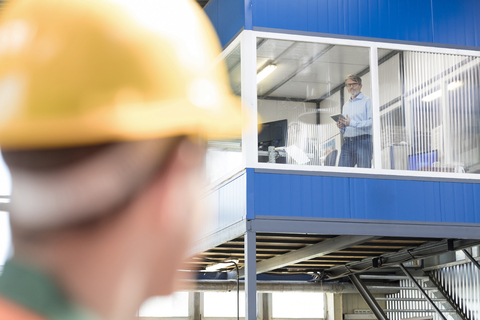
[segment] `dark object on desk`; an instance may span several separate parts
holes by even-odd
[[[341,114],[334,114],[329,116],[336,122],[338,122],[340,118],[345,119],[345,117]]]
[[[262,129],[258,135],[258,151],[268,151],[268,146],[282,147],[286,147],[287,137],[288,123],[286,119],[281,120],[265,123],[262,124]],[[258,162],[268,162],[268,156],[258,156]],[[276,159],[276,163],[286,163],[286,157],[279,157]]]
[[[408,156],[408,170],[417,170],[421,169],[425,167],[433,167],[434,161],[435,163],[438,159],[437,154],[437,150],[433,150],[433,151],[411,155]],[[427,170],[423,170],[421,171],[425,171]]]
[[[324,163],[325,166],[335,166],[336,164],[336,162],[338,151],[339,150],[335,149],[329,153],[326,157]]]

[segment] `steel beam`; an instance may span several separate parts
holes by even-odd
[[[416,259],[425,258],[431,256],[440,254],[448,251],[446,239],[435,242],[430,242],[415,248],[401,250],[397,252],[388,253],[381,255],[382,266],[390,266]],[[361,261],[349,263],[348,266],[338,266],[323,270],[329,279],[333,279],[345,276],[351,273],[365,272],[366,271],[373,268],[372,263],[372,257],[361,260]],[[453,244],[455,249],[458,250],[479,244],[479,240],[455,240]]]
[[[446,320],[446,318],[440,310],[432,300],[428,294],[424,291],[422,287],[411,274],[404,266],[401,262],[399,265],[400,268],[404,273],[414,284],[418,289],[424,296],[435,310],[438,314],[443,320]]]
[[[257,292],[267,293],[270,292],[316,292],[342,294],[345,293],[357,293],[356,289],[351,283],[345,282],[324,282],[294,281],[280,281],[274,280],[260,281],[256,280]],[[198,292],[232,292],[236,291],[237,285],[236,280],[184,280],[181,282],[179,291]],[[379,287],[369,288],[371,293],[390,294],[398,293],[401,289],[397,286],[383,286]],[[240,281],[240,290],[243,291],[245,287],[245,281]]]
[[[354,245],[368,241],[377,238],[370,236],[340,236],[317,243],[270,259],[264,260],[256,264],[256,273],[262,273],[266,272],[303,261],[326,255],[330,253],[344,249]],[[243,268],[240,271],[240,277],[243,277]]]
[[[379,320],[388,320],[387,316],[386,315],[382,309],[378,304],[375,299],[370,292],[362,282],[358,276],[354,274],[349,274],[349,278],[360,294],[369,307],[375,315]]]

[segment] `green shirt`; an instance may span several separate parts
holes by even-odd
[[[10,260],[4,266],[3,273],[0,277],[0,295],[13,302],[28,309],[49,320],[99,320],[99,318],[94,316],[90,313],[71,302],[51,278],[39,271],[17,262]]]

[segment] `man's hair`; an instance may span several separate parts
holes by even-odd
[[[12,170],[21,170],[47,173],[49,171],[61,169],[70,165],[73,165],[99,152],[101,152],[109,148],[113,144],[103,144],[99,145],[77,147],[52,149],[24,150],[2,151],[3,158],[8,167]]]
[[[362,85],[362,80],[359,75],[353,74],[349,74],[346,78],[344,82],[349,79],[356,82],[360,85]]]
[[[12,231],[18,231],[26,235],[60,228],[80,226],[97,221],[124,208],[152,178],[162,172],[169,155],[183,137],[133,142],[122,142],[80,147],[39,150],[2,151],[3,157],[11,172],[13,188],[11,208],[11,219]],[[14,188],[22,185],[19,192]],[[72,176],[69,172],[78,172]]]

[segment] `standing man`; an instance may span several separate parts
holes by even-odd
[[[10,206],[10,221],[15,254],[6,264],[0,277],[0,320],[114,320],[133,319],[141,303],[150,296],[169,294],[178,287],[179,273],[202,214],[201,196],[203,183],[204,139],[237,136],[241,131],[240,100],[231,93],[225,64],[211,65],[221,50],[215,32],[200,7],[192,0],[12,0],[3,5],[0,20],[0,148],[12,175],[12,194]]]
[[[362,85],[362,79],[357,75],[350,74],[345,81],[345,85],[351,96],[347,103],[344,104],[343,111],[344,119],[340,118],[337,125],[343,135],[343,142],[338,167],[352,167],[356,166],[362,168],[370,168],[372,159],[372,108],[370,99],[361,93]]]

